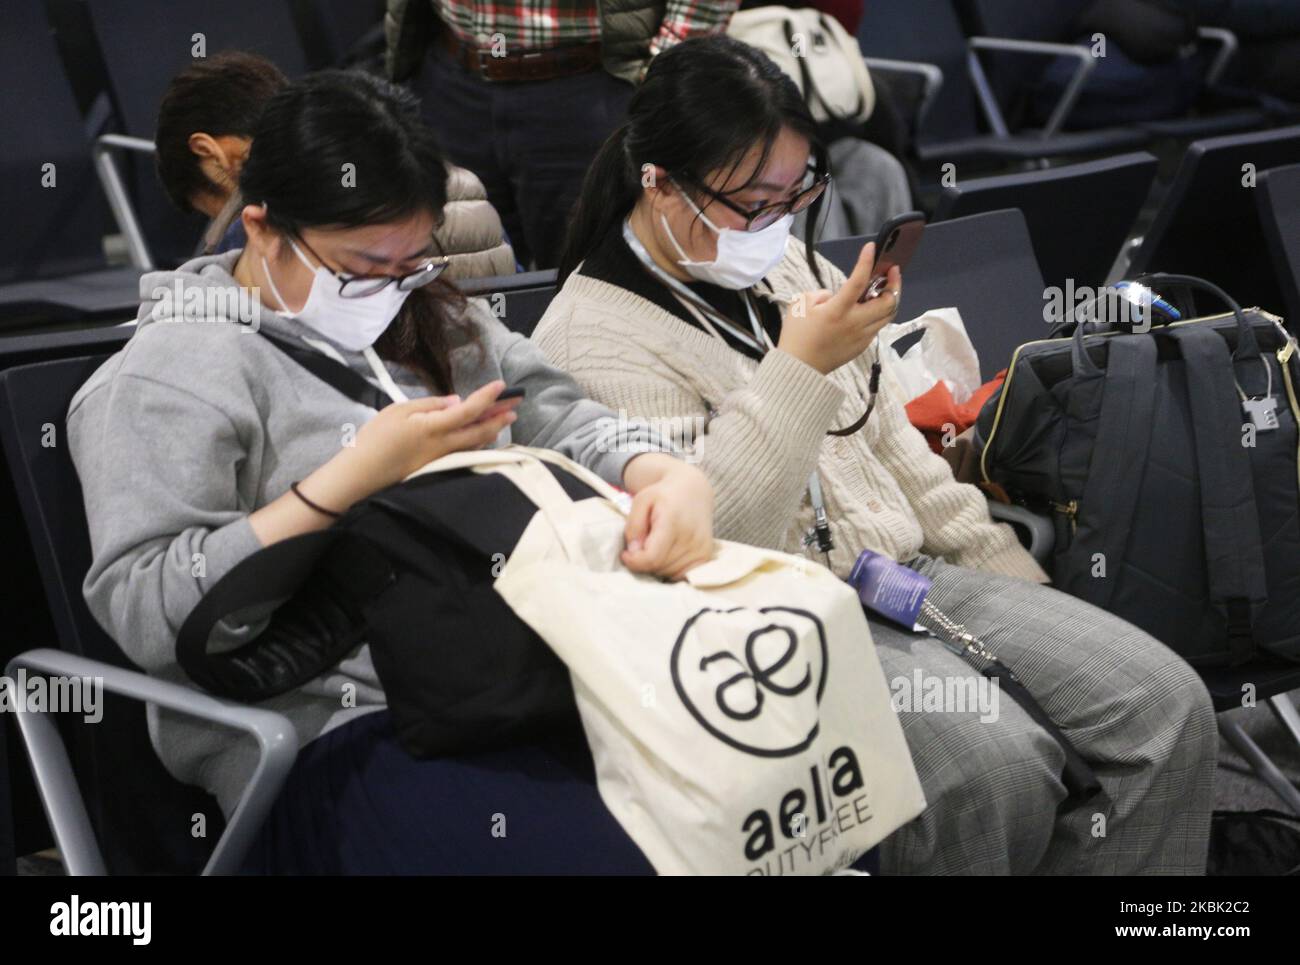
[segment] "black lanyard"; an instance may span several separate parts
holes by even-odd
[[[740,293],[748,313],[753,335],[746,333],[719,312],[705,300],[656,264],[632,229],[629,221],[625,219],[622,230],[624,239],[632,251],[651,275],[663,283],[697,318],[714,337],[725,342],[715,327],[708,324],[707,318],[740,341],[756,350],[761,357],[774,346],[769,335],[762,327],[752,303],[752,294],[748,289]],[[815,468],[809,478],[808,493],[814,512],[814,528],[802,538],[805,546],[815,546],[825,555],[834,547],[818,474]],[[848,429],[829,433],[836,435],[847,435],[861,428],[874,405],[874,386],[873,397],[865,416]]]

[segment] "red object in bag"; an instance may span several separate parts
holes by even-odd
[[[974,424],[983,405],[997,390],[1005,379],[1007,370],[1003,369],[993,379],[979,387],[965,403],[956,403],[946,383],[941,380],[929,390],[906,404],[906,411],[910,422],[925,435],[932,450],[940,455],[944,452],[943,435],[949,427],[953,438]]]

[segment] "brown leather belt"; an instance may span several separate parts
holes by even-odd
[[[494,56],[491,50],[463,43],[451,30],[443,30],[441,44],[456,63],[485,80],[495,82],[539,81],[579,74],[593,69],[601,65],[601,44],[596,42],[532,51],[509,52],[502,56]]]

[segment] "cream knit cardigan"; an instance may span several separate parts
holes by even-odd
[[[552,302],[532,337],[554,364],[570,372],[591,397],[631,419],[675,420],[660,430],[707,426],[690,440],[693,456],[716,490],[715,532],[718,537],[803,554],[822,562],[818,552],[803,548],[801,538],[814,522],[806,485],[814,468],[819,471],[834,542],[829,565],[840,577],[848,574],[860,550],[866,547],[904,562],[922,551],[959,565],[1044,582],[1047,577],[1005,524],[994,524],[979,489],[955,481],[946,460],[931,451],[923,435],[908,422],[900,389],[885,361],[876,406],[865,428],[850,437],[826,436],[827,429],[850,425],[865,411],[871,358],[865,356],[826,376],[777,348],[758,363],[629,290],[574,272]],[[801,245],[791,243],[783,260],[756,291],[786,308],[799,293],[821,288],[811,272]],[[835,291],[844,281],[844,274],[818,255],[826,286]]]

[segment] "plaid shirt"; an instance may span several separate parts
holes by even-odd
[[[600,14],[595,0],[437,0],[439,15],[463,43],[491,51],[495,39],[508,52],[544,49],[600,41]],[[649,45],[649,55],[653,56],[681,40],[720,31],[736,8],[737,0],[668,0],[663,21]]]

